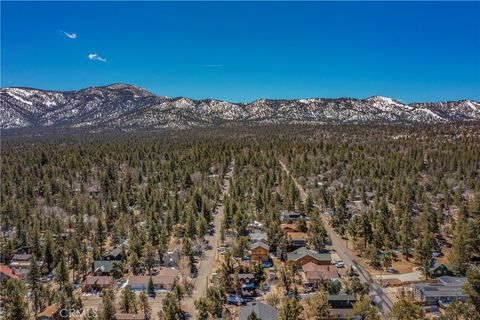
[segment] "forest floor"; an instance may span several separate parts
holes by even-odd
[[[397,273],[391,275],[396,275],[411,273],[417,266],[413,263],[402,258],[397,258],[397,260],[396,261],[392,261],[392,265],[391,268],[395,270]],[[368,270],[370,274],[375,275],[388,274],[390,274],[385,272],[385,270],[376,269],[371,266],[368,259],[362,258],[363,257],[358,257],[358,261]]]

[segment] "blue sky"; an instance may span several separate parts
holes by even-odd
[[[352,97],[362,98],[374,95],[390,96],[406,102],[450,100],[466,98],[480,100],[480,2],[451,3],[447,2],[243,2],[173,2],[1,2],[1,86],[25,86],[56,90],[68,90],[120,82],[141,86],[159,95],[222,99],[247,102],[259,98]]]

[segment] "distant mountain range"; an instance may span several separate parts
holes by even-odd
[[[323,124],[404,123],[420,123],[424,124],[473,121],[480,121],[480,102],[468,100],[441,102],[404,104],[391,98],[375,96],[363,100],[350,98],[326,99],[322,98],[291,100],[257,100],[250,103],[234,103],[212,99],[204,100],[194,100],[182,97],[176,98],[157,96],[139,87],[123,84],[115,84],[102,87],[92,87],[80,90],[63,92],[26,88],[0,88],[0,129],[27,128],[83,128],[87,130],[106,130],[110,129],[131,130],[166,128],[186,128],[245,123],[254,124],[310,123]]]

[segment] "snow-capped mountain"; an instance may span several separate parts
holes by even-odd
[[[145,128],[177,128],[204,127],[216,124],[243,123],[328,123],[332,124],[391,123],[444,123],[458,121],[480,121],[480,102],[467,100],[444,102],[404,104],[391,98],[376,96],[361,100],[350,98],[328,99],[270,100],[261,99],[248,103],[233,103],[216,100],[194,100],[187,98],[173,98],[157,96],[141,88],[124,84],[115,84],[109,86],[88,88],[76,91],[60,92],[26,88],[1,88],[0,93],[0,129],[6,129],[30,127],[34,128],[51,127],[97,129],[114,129],[133,130]]]

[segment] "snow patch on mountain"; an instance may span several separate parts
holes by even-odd
[[[295,123],[326,123],[337,124],[350,123],[354,124],[371,123],[442,123],[456,121],[480,121],[480,102],[465,100],[446,102],[405,104],[389,97],[375,96],[364,99],[342,98],[336,99],[314,98],[294,100],[275,100],[261,99],[248,103],[234,103],[214,99],[196,100],[184,97],[174,98],[163,96],[157,96],[141,88],[125,84],[114,84],[106,87],[94,87],[73,91],[60,92],[23,88],[4,88],[0,90],[0,129],[28,127],[62,127],[94,129],[96,130],[114,128],[125,130],[135,130],[145,128],[174,128],[179,129],[233,123],[260,123],[264,124]]]

